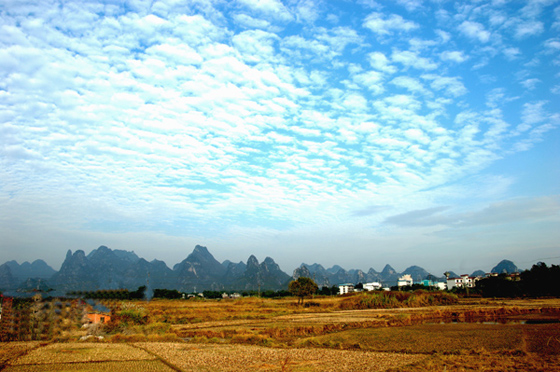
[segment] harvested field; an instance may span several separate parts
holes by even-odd
[[[349,350],[336,350],[309,348],[280,349],[243,345],[193,344],[142,343],[137,345],[166,360],[183,371],[222,371],[227,372],[250,371],[361,371],[382,371],[420,361],[426,356],[409,354],[369,352]]]
[[[125,344],[89,343],[55,343],[36,349],[17,359],[14,365],[25,364],[32,364],[36,365],[41,364],[73,363],[82,362],[119,361],[144,360],[153,360],[155,357],[144,351]]]
[[[81,330],[57,341],[73,340],[65,343],[13,342],[0,344],[0,370],[13,371],[201,371],[461,371],[469,370],[494,371],[560,371],[560,299],[527,299],[513,300],[491,299],[466,299],[452,305],[389,309],[341,310],[336,298],[316,298],[310,307],[296,306],[293,299],[271,300],[249,298],[229,301],[185,301],[177,300],[128,303],[113,303],[121,309],[132,305],[147,315],[137,324],[108,324],[95,330],[106,337],[100,342],[75,342],[87,331]]]
[[[175,371],[159,359],[143,350],[124,344],[84,343],[58,343],[35,348],[19,358],[15,357],[3,364],[0,368],[5,367],[2,371],[15,372],[58,371],[85,371],[90,372],[117,371]],[[2,344],[2,349],[10,347]]]
[[[6,364],[8,361],[16,358],[35,348],[40,346],[40,342],[4,342],[0,344],[0,367]]]
[[[545,372],[560,371],[560,360],[556,357],[552,357],[542,358],[537,355],[527,354],[517,354],[482,352],[466,352],[458,355],[454,354],[451,355],[439,354],[431,356],[417,363],[403,367],[399,367],[388,370],[391,372],[439,372],[443,371],[450,372],[479,371],[506,372]]]
[[[301,340],[301,345],[308,345],[347,348],[359,348],[364,350],[413,353],[456,353],[464,350],[483,349],[492,351],[497,350],[518,350],[524,347],[523,327],[529,326],[513,324],[506,324],[450,323],[448,324],[428,324],[400,327],[360,329],[339,332],[322,336],[308,338]]]
[[[78,363],[49,364],[35,365],[24,365],[10,366],[2,371],[15,372],[50,372],[54,371],[75,372],[105,372],[109,371],[116,372],[172,372],[176,371],[159,361],[153,360],[151,361],[140,361],[118,362],[100,362]]]

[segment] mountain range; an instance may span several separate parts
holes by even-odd
[[[410,274],[415,282],[428,278],[442,280],[445,278],[433,276],[420,266],[411,266],[400,273],[387,264],[380,273],[371,268],[367,272],[353,269],[348,271],[337,265],[327,269],[319,264],[301,264],[291,276],[281,270],[272,258],[267,257],[261,264],[253,254],[244,262],[235,263],[228,260],[219,263],[205,246],[197,245],[192,252],[184,260],[170,268],[163,261],[157,260],[148,261],[139,257],[133,252],[121,250],[113,250],[105,246],[101,246],[87,254],[81,249],[73,252],[69,250],[59,271],[55,271],[42,260],[37,260],[32,263],[25,262],[21,265],[12,260],[0,265],[0,290],[10,295],[22,295],[36,291],[53,290],[53,295],[63,295],[70,291],[86,291],[120,289],[134,290],[141,286],[147,286],[149,290],[158,288],[175,289],[184,292],[198,292],[206,290],[222,291],[231,290],[243,291],[274,290],[286,289],[290,281],[303,276],[313,278],[320,287],[337,285],[343,283],[354,283],[379,282],[386,286],[395,286],[398,278],[404,274]],[[491,270],[498,273],[519,271],[512,261],[504,260]],[[478,270],[472,276],[485,272]],[[457,276],[454,272],[450,272],[451,277]]]

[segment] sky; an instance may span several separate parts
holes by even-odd
[[[217,260],[245,261],[253,253],[260,262],[269,255],[289,274],[302,263],[381,271],[387,263],[400,272],[414,264],[440,276],[447,269],[461,274],[480,269],[488,271],[504,258],[525,269],[538,262],[560,264],[560,0],[496,1],[397,0],[387,1],[171,0],[45,1],[3,0],[0,4],[0,261],[32,261],[40,257],[58,271],[68,249],[89,252],[101,245],[134,252],[142,258],[164,260],[170,267],[186,258],[198,243],[207,247]]]

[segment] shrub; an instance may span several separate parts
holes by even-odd
[[[388,292],[367,292],[345,298],[340,305],[340,309],[385,309],[407,307],[418,307],[444,305],[454,304],[459,300],[456,295],[444,292],[428,292],[420,290],[413,293],[409,292],[400,292],[396,291]]]

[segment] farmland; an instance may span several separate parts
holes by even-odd
[[[556,299],[459,299],[449,304],[428,305],[424,299],[416,298],[397,308],[371,308],[362,304],[369,302],[357,296],[313,298],[299,307],[295,298],[281,299],[248,298],[232,300],[199,300],[105,301],[105,305],[113,310],[116,320],[105,326],[86,329],[77,328],[49,340],[34,342],[9,342],[0,344],[0,369],[6,371],[100,371],[104,370],[167,371],[450,371],[477,370],[508,371],[520,370],[535,371],[560,370],[560,300]],[[96,335],[97,342],[78,342],[89,334]]]

